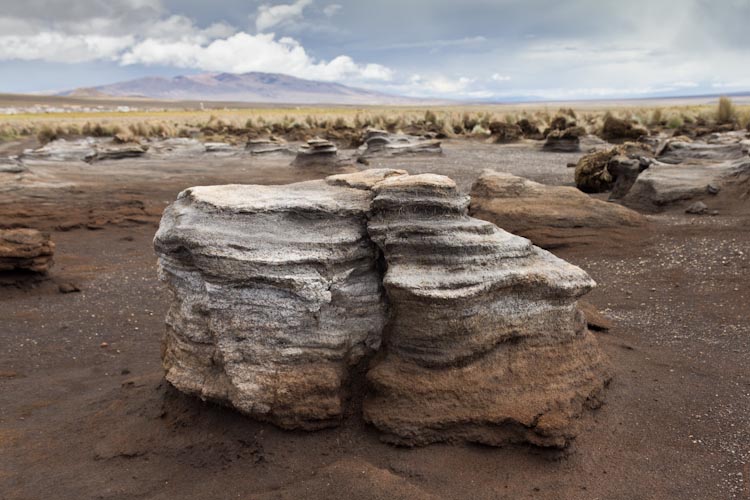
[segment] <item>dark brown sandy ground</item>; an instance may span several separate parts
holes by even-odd
[[[598,246],[560,251],[561,256],[587,269],[600,285],[588,298],[617,322],[614,330],[596,335],[612,362],[614,377],[603,407],[586,417],[584,431],[564,456],[525,447],[494,448],[464,445],[437,445],[416,449],[396,448],[379,442],[377,433],[352,414],[340,428],[313,433],[287,432],[178,394],[162,381],[159,353],[167,297],[156,278],[151,243],[159,210],[186,186],[222,182],[286,182],[304,177],[283,162],[244,160],[202,162],[190,161],[143,165],[123,161],[91,166],[49,165],[37,169],[54,183],[66,178],[74,184],[63,188],[0,191],[0,219],[48,229],[99,220],[96,224],[52,233],[57,245],[57,263],[49,279],[30,287],[0,286],[0,498],[8,499],[407,498],[623,498],[750,498],[750,364],[750,216],[691,217],[680,214],[654,216],[655,233],[649,244],[610,248],[605,234]],[[539,153],[527,146],[506,147],[452,143],[443,157],[376,161],[373,165],[401,166],[413,172],[434,171],[456,177],[465,190],[484,167],[503,169],[547,183],[570,183],[572,172],[564,166],[577,155]],[[81,293],[60,294],[58,283],[78,284]],[[123,217],[125,207],[145,207]]]

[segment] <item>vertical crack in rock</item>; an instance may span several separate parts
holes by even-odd
[[[343,414],[348,386],[363,393],[358,377],[368,356],[378,351],[367,372],[368,390],[363,406],[364,417],[382,431],[385,441],[409,445],[465,440],[497,445],[520,441],[562,448],[577,432],[577,416],[595,402],[608,377],[601,354],[576,307],[576,299],[595,285],[586,273],[490,223],[467,217],[468,197],[459,194],[451,178],[428,174],[411,176],[400,170],[381,169],[331,176],[324,180],[280,186],[222,186],[189,188],[166,210],[155,240],[161,276],[173,294],[162,355],[168,381],[182,391],[233,406],[243,412],[287,428],[314,429],[336,424]]]

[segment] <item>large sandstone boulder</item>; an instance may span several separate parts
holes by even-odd
[[[182,391],[233,406],[242,412],[287,428],[315,429],[335,424],[341,416],[352,366],[378,348],[385,319],[385,305],[378,266],[378,250],[367,234],[366,219],[370,204],[369,191],[331,186],[322,180],[282,186],[233,185],[190,188],[179,195],[178,200],[166,209],[154,244],[159,257],[159,274],[172,293],[172,305],[168,315],[163,357],[167,380]]]
[[[46,273],[52,267],[55,244],[50,240],[49,234],[32,229],[0,229],[0,271],[28,271],[36,273]]]
[[[746,213],[750,208],[750,157],[736,160],[719,163],[688,163],[675,165],[656,162],[639,175],[632,187],[622,199],[624,205],[644,211],[661,211],[672,207],[683,208],[695,201],[703,201],[709,209],[726,208],[732,211],[737,207]]]
[[[519,237],[467,215],[468,197],[459,194],[452,179],[432,174],[409,176],[403,171],[383,169],[332,176],[324,180],[280,186],[214,186],[188,189],[167,209],[155,239],[161,277],[173,293],[163,351],[167,380],[180,390],[232,406],[245,413],[290,428],[314,429],[337,423],[344,412],[349,384],[363,359],[377,351],[366,374],[371,388],[363,406],[364,417],[381,430],[386,441],[410,445],[465,440],[497,445],[524,440],[542,446],[564,447],[577,432],[578,415],[595,403],[608,378],[603,358],[575,302],[595,285],[586,273]]]
[[[384,433],[385,441],[412,446],[440,441],[471,441],[494,445],[523,441],[543,446],[563,447],[575,433],[575,421],[586,405],[595,403],[607,377],[601,353],[574,302],[595,285],[585,272],[532,245],[528,240],[503,231],[493,224],[466,216],[469,198],[460,194],[452,180],[442,175],[393,176],[373,187],[375,195],[368,231],[382,250],[388,266],[383,281],[389,298],[390,316],[382,355],[367,374],[372,390],[364,402],[364,417]]]
[[[623,204],[640,210],[657,211],[673,208],[682,209],[695,202],[703,202],[707,208],[706,212],[721,210],[747,212],[750,193],[750,143],[742,133],[730,132],[707,136],[704,140],[696,141],[682,137],[672,138],[662,142],[657,148],[657,158],[646,170],[639,175],[630,188],[621,198]]]
[[[687,163],[685,162],[700,163],[723,162],[747,157],[750,150],[750,144],[740,139],[729,141],[704,142],[673,138],[665,141],[658,146],[657,157],[660,162],[674,164]]]
[[[643,239],[648,225],[646,218],[634,211],[619,205],[595,199],[572,187],[543,185],[511,174],[485,170],[473,185],[471,193],[470,215],[491,222],[508,231],[530,239],[534,244],[548,249],[604,242],[608,245],[627,244]]]

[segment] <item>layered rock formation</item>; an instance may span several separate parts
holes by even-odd
[[[630,207],[647,211],[657,211],[673,206],[683,207],[695,201],[703,201],[711,208],[734,208],[737,204],[744,205],[746,211],[750,200],[750,157],[736,160],[713,164],[700,164],[690,163],[673,165],[656,162],[638,176],[632,187],[622,199],[622,203]]]
[[[247,141],[245,148],[246,151],[254,155],[279,154],[293,154],[293,153],[286,143],[268,138],[270,139],[252,139]]]
[[[392,177],[376,185],[369,231],[383,251],[388,267],[383,280],[390,303],[390,318],[384,339],[384,350],[367,375],[372,389],[364,404],[364,417],[382,431],[387,441],[413,446],[440,441],[472,441],[495,445],[524,440],[542,446],[564,446],[575,433],[574,422],[587,403],[595,401],[606,379],[602,357],[581,313],[576,309],[575,301],[595,285],[585,272],[532,245],[529,241],[466,215],[469,198],[458,193],[455,183],[445,176],[423,175]]]
[[[616,194],[623,204],[640,210],[655,211],[673,208],[684,208],[696,201],[704,202],[710,212],[716,209],[745,212],[750,199],[750,142],[740,133],[730,132],[711,135],[700,141],[683,138],[672,138],[662,142],[656,149],[656,160],[651,162],[627,188]]]
[[[384,130],[370,129],[365,132],[363,145],[360,149],[360,157],[366,158],[377,156],[395,156],[407,154],[442,154],[441,142],[437,140],[403,134],[392,134]]]
[[[46,273],[52,267],[55,244],[50,240],[49,234],[32,229],[0,229],[0,271],[28,271],[36,273]]]
[[[459,194],[451,178],[427,174],[411,176],[402,171],[381,169],[284,186],[219,186],[188,189],[167,209],[155,239],[161,276],[174,294],[168,317],[163,356],[168,380],[180,390],[234,406],[242,412],[290,428],[313,429],[337,423],[344,410],[348,382],[358,362],[378,349],[366,375],[371,388],[363,407],[365,418],[382,431],[386,441],[410,445],[465,440],[496,445],[519,441],[562,448],[575,434],[578,415],[594,403],[608,378],[601,355],[574,301],[595,285],[584,271],[485,221],[467,217],[468,197]]]
[[[712,142],[701,142],[682,139],[669,139],[660,144],[657,153],[658,160],[663,163],[676,164],[688,162],[696,163],[711,162],[721,162],[741,159],[748,156],[750,149],[750,144],[738,138],[732,141],[721,141],[716,139]]]
[[[330,186],[321,180],[284,186],[235,185],[191,188],[181,193],[177,201],[165,211],[155,242],[161,278],[168,284],[174,298],[168,315],[163,357],[167,380],[180,390],[235,407],[242,412],[287,428],[315,429],[335,424],[342,414],[347,382],[353,365],[379,346],[385,318],[385,307],[378,268],[378,251],[367,235],[366,218],[371,196],[364,190]]]
[[[88,163],[93,163],[108,160],[116,160],[128,158],[135,158],[142,157],[147,151],[149,147],[134,143],[120,144],[112,143],[110,144],[102,144],[95,146],[93,151],[82,159]]]
[[[2,157],[0,160],[0,173],[18,174],[27,171],[27,169],[20,160],[16,157]]]
[[[543,185],[511,174],[485,170],[472,187],[470,212],[472,216],[491,222],[508,231],[530,239],[534,244],[547,249],[590,244],[606,240],[614,244],[629,244],[644,239],[648,232],[648,223],[645,217],[625,207],[592,198],[573,187]]]
[[[294,166],[303,167],[321,167],[334,168],[338,166],[338,151],[336,147],[332,142],[322,139],[312,139],[306,142],[308,143],[299,149],[293,163]]]

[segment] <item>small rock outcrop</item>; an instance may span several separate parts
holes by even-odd
[[[267,139],[251,139],[246,143],[245,150],[253,155],[284,154],[294,154],[292,150],[289,147],[287,143],[276,140],[272,138]]]
[[[657,153],[658,160],[663,163],[678,164],[689,162],[694,163],[715,163],[741,159],[748,156],[750,145],[740,140],[729,142],[708,142],[694,141],[677,138],[673,138],[665,141],[659,145]]]
[[[135,143],[118,144],[114,142],[109,144],[99,144],[95,146],[93,152],[84,157],[83,160],[88,163],[93,163],[108,160],[116,160],[128,158],[136,158],[141,157],[148,151],[148,146]]]
[[[38,148],[25,150],[22,155],[22,159],[57,161],[82,161],[96,153],[96,145],[99,141],[90,137],[82,139],[69,141],[64,139],[56,139]]]
[[[336,146],[330,141],[322,139],[311,139],[298,150],[295,158],[292,164],[298,167],[312,167],[335,168],[339,165],[338,151]]]
[[[365,133],[363,140],[363,144],[359,152],[360,157],[365,158],[380,156],[395,156],[409,154],[442,154],[441,142],[438,140],[403,134],[393,134],[383,130],[373,129],[368,129]]]
[[[510,232],[527,238],[540,247],[550,249],[569,246],[586,245],[605,241],[612,245],[633,243],[646,237],[648,225],[646,218],[634,211],[619,205],[595,199],[572,187],[544,185],[506,173],[485,170],[473,185],[471,192],[470,214],[474,217],[488,221]]]
[[[50,239],[49,234],[32,229],[20,228],[22,229],[0,229],[0,271],[28,271],[36,273],[47,273],[52,266],[55,245]]]
[[[27,171],[27,168],[17,157],[13,156],[11,157],[4,157],[0,158],[0,173],[17,174],[22,173]]]
[[[640,174],[631,188],[621,200],[623,204],[632,208],[645,211],[660,211],[674,206],[679,207],[685,206],[697,201],[703,201],[712,209],[745,205],[745,211],[750,200],[750,157],[742,159],[714,164],[688,163],[675,165],[655,162],[646,170]]]
[[[376,426],[388,442],[410,445],[466,440],[495,445],[523,441],[542,446],[563,447],[576,435],[578,415],[595,404],[608,378],[604,360],[575,301],[595,285],[584,271],[489,223],[467,216],[469,197],[460,194],[451,178],[381,168],[285,186],[221,186],[189,188],[166,210],[155,240],[161,276],[173,294],[162,355],[168,381],[180,390],[232,406],[249,415],[289,428],[315,429],[337,423],[344,412],[349,382],[369,354],[373,356],[366,370],[370,389],[363,406],[364,418]]]
[[[747,203],[750,198],[750,143],[742,133],[730,132],[710,135],[701,140],[694,140],[684,137],[674,137],[661,142],[656,150],[656,157],[644,171],[640,173],[627,191],[620,196],[620,201],[625,205],[642,211],[659,211],[671,208],[685,208],[692,203],[701,202],[707,206],[708,213],[713,213],[717,209],[730,212],[737,210],[745,213],[748,209]]]
[[[576,187],[585,193],[597,193],[609,191],[615,189],[616,193],[612,199],[619,198],[627,192],[634,182],[640,172],[646,169],[650,165],[652,155],[647,146],[634,143],[627,143],[616,147],[590,153],[582,157],[575,166],[575,177]]]
[[[580,138],[585,135],[585,130],[581,127],[574,126],[562,130],[556,129],[551,130],[547,135],[543,148],[545,151],[560,152],[575,152],[580,151]]]

